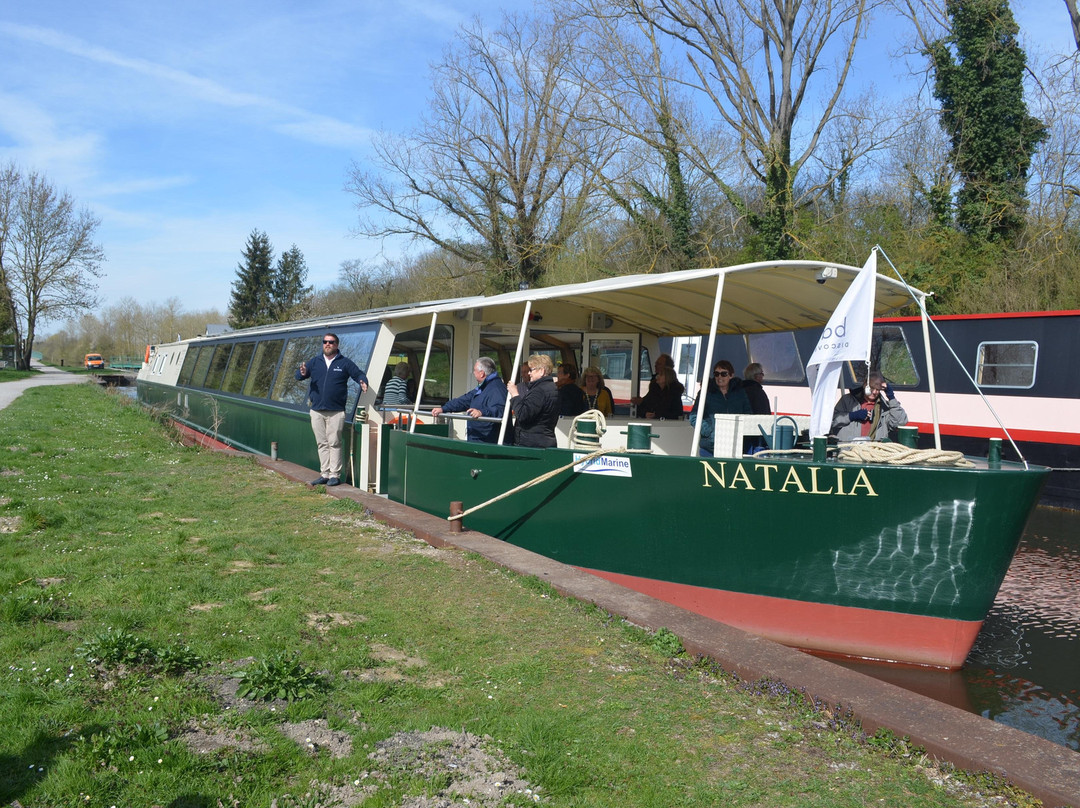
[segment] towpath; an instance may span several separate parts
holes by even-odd
[[[84,383],[89,380],[88,376],[75,374],[48,366],[32,363],[32,367],[41,373],[32,377],[0,383],[0,409],[4,409],[20,396],[24,391],[32,387],[46,385]]]

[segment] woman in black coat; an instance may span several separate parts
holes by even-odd
[[[555,429],[560,411],[558,390],[552,378],[553,366],[551,358],[540,353],[529,356],[529,384],[527,388],[519,391],[519,385],[512,383],[507,386],[511,399],[511,408],[515,417],[515,444],[523,447],[548,448],[556,446]]]

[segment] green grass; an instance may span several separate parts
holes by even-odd
[[[356,782],[375,783],[365,806],[387,806],[442,792],[456,776],[451,769],[427,775],[380,769],[367,755],[394,734],[438,727],[488,737],[547,806],[980,806],[996,788],[1025,805],[1024,796],[981,783],[982,791],[937,785],[917,752],[900,743],[866,742],[854,727],[775,683],[742,684],[712,665],[688,658],[671,632],[650,634],[468,554],[439,551],[368,519],[360,507],[279,478],[249,461],[182,447],[164,427],[119,396],[83,385],[33,388],[0,414],[0,529],[0,571],[0,805],[39,806],[288,806],[338,804],[329,789]],[[316,720],[352,739],[349,755],[314,754],[283,734],[284,723]],[[197,723],[254,743],[199,754],[185,743],[184,732]],[[256,705],[242,712],[215,695],[214,678],[245,684]],[[534,805],[533,796],[516,793],[486,805]]]

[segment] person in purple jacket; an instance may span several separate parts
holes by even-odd
[[[323,350],[321,355],[301,363],[296,373],[296,380],[310,379],[308,402],[312,427],[316,440],[320,462],[320,476],[310,484],[335,486],[340,483],[343,461],[342,442],[341,438],[344,425],[349,379],[353,379],[359,386],[362,393],[368,390],[368,380],[365,373],[354,362],[340,354],[338,335],[329,332],[323,336]]]

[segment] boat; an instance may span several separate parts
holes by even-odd
[[[911,448],[910,464],[899,465],[838,451],[819,436],[791,449],[745,454],[746,437],[777,427],[772,416],[716,416],[715,457],[699,456],[700,420],[645,421],[627,414],[559,420],[556,448],[540,449],[465,441],[465,418],[430,411],[472,384],[470,371],[478,355],[490,356],[508,380],[529,353],[546,352],[557,360],[601,367],[618,399],[643,389],[662,340],[705,335],[706,368],[723,356],[709,350],[717,335],[787,334],[826,327],[864,268],[814,261],[775,261],[661,274],[614,277],[590,282],[447,300],[256,328],[153,346],[137,381],[139,401],[168,412],[179,426],[208,440],[318,468],[305,402],[306,387],[294,379],[295,366],[318,353],[324,332],[338,333],[344,354],[367,369],[372,388],[349,406],[350,479],[356,485],[422,511],[445,516],[460,504],[464,525],[725,623],[813,653],[948,669],[961,668],[1003,578],[1050,470],[1019,460],[999,460],[993,440],[979,456],[953,458],[951,466]],[[925,294],[880,274],[869,297],[872,314],[881,317],[914,303],[925,312]],[[379,382],[404,362],[416,384],[411,406],[382,406]],[[499,421],[502,434],[509,432],[509,410]]]
[[[875,318],[871,362],[882,370],[898,392],[911,423],[919,427],[922,448],[933,445],[935,434],[932,401],[936,402],[941,448],[968,454],[984,451],[989,438],[1002,439],[1004,456],[1052,468],[1039,504],[1080,511],[1080,374],[1071,372],[1080,365],[1080,310],[931,316],[929,337],[932,354],[945,359],[935,363],[934,380],[927,374],[926,345],[920,316]],[[714,351],[741,369],[752,361],[763,364],[766,374],[764,387],[777,412],[793,415],[809,413],[810,397],[806,382],[806,363],[820,335],[820,329],[803,329],[785,333],[717,336]],[[688,405],[696,393],[703,339],[697,337],[663,339],[661,348],[675,357],[677,372],[686,389]],[[844,386],[855,386],[850,367],[845,373]]]

